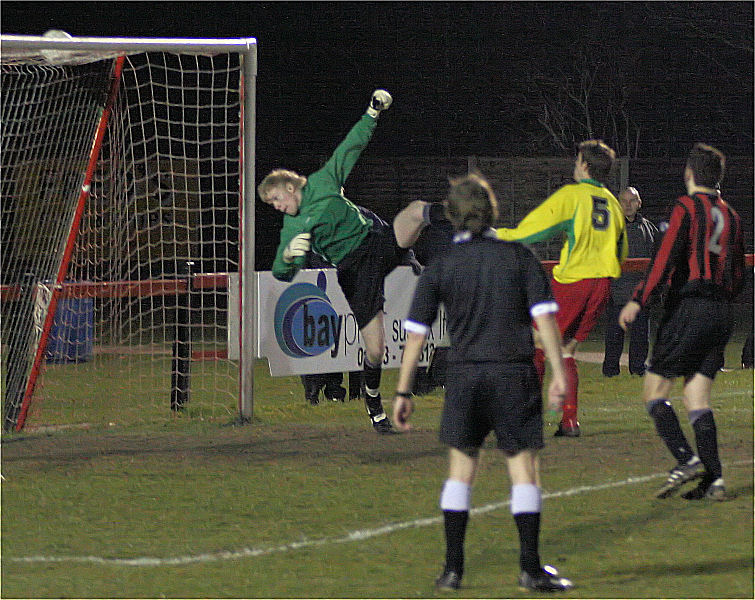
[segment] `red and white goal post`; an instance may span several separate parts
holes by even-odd
[[[0,276],[3,430],[20,430],[43,410],[45,423],[150,421],[184,408],[200,418],[252,418],[255,344],[254,226],[255,98],[257,56],[256,39],[74,38],[59,32],[43,36],[0,35],[2,127],[2,170]],[[229,286],[240,288],[231,312],[239,311],[241,328],[235,339],[228,339]]]

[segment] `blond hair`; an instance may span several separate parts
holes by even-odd
[[[272,188],[290,183],[297,189],[301,188],[307,183],[307,178],[291,170],[283,169],[275,169],[266,176],[262,180],[257,187],[257,191],[261,200],[266,201],[265,197],[268,191]]]

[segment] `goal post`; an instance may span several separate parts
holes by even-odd
[[[109,92],[96,126],[94,139],[87,162],[70,227],[65,235],[62,256],[57,266],[57,270],[48,304],[40,306],[42,326],[37,341],[30,349],[30,353],[33,357],[31,366],[22,397],[10,404],[10,414],[6,416],[6,421],[19,429],[23,428],[33,393],[40,371],[60,292],[60,287],[67,273],[86,202],[89,197],[92,181],[114,99],[118,91],[124,58],[119,56],[115,61]],[[20,399],[20,405],[16,401]]]
[[[48,36],[0,35],[3,182],[0,221],[2,236],[0,283],[3,370],[4,430],[21,430],[31,407],[42,405],[49,416],[64,407],[76,414],[65,419],[117,421],[124,408],[147,419],[162,406],[169,413],[180,381],[182,406],[188,398],[189,360],[207,362],[192,381],[192,410],[201,416],[235,415],[241,422],[251,420],[253,408],[255,342],[254,207],[256,44],[255,39],[73,38],[65,34]],[[240,297],[241,332],[238,341],[227,342],[228,300]],[[92,347],[82,362],[68,337],[82,319],[90,326],[75,334]],[[104,406],[87,413],[82,407],[95,404],[98,397],[103,405],[113,402],[113,415],[107,418]],[[238,281],[239,293],[229,294],[228,281]],[[163,357],[172,345],[173,361]],[[239,344],[228,353],[228,343]]]

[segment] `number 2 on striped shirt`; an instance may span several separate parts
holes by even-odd
[[[714,206],[711,209],[711,217],[713,224],[713,230],[708,245],[708,249],[712,254],[720,255],[722,248],[719,241],[725,225],[725,220],[721,211],[718,207]]]

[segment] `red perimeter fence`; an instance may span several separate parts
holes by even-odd
[[[183,278],[181,278],[102,282],[65,282],[60,285],[60,298],[102,298],[168,296],[206,289],[225,289],[228,284],[228,273],[202,273]],[[644,258],[629,258],[622,265],[624,272],[640,272],[647,268],[650,259]],[[0,285],[0,302],[18,299],[20,292],[20,286],[16,284]],[[558,261],[541,261],[546,271],[550,273]],[[755,254],[746,254],[746,266],[755,266]]]

